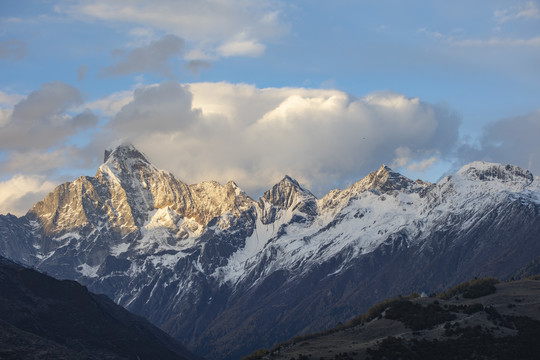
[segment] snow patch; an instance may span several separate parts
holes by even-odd
[[[182,252],[178,252],[174,254],[153,255],[148,257],[148,261],[150,261],[154,267],[159,268],[159,267],[170,268],[174,267],[182,257],[183,258],[188,254],[186,254]]]
[[[97,273],[99,269],[100,265],[92,266],[91,266],[87,264],[80,264],[76,269],[81,275],[86,277],[93,278],[98,277]]]
[[[81,239],[81,235],[79,233],[71,232],[63,235],[62,236],[53,238],[54,241],[62,241],[68,239],[72,239],[79,240]]]
[[[108,252],[112,255],[116,257],[121,254],[125,252],[129,249],[130,244],[128,243],[122,243],[115,246],[111,247],[110,251]]]

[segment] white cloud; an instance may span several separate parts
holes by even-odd
[[[111,66],[103,69],[102,74],[107,76],[124,75],[135,73],[139,73],[147,71],[152,71],[170,77],[174,75],[172,67],[168,64],[168,60],[174,55],[178,55],[184,50],[184,41],[176,35],[167,35],[162,38],[152,42],[146,46],[136,48],[124,55],[121,50],[115,51],[123,58]]]
[[[86,77],[88,70],[88,65],[84,64],[82,65],[80,65],[77,72],[77,80],[80,81],[84,80]]]
[[[208,69],[212,67],[212,65],[210,62],[203,60],[191,60],[186,64],[186,68],[192,72],[192,73],[197,75],[201,72],[200,71],[204,69]]]
[[[33,204],[42,199],[57,185],[41,176],[32,176],[16,175],[6,181],[0,182],[0,214],[5,214],[9,212],[15,215],[20,216],[25,214],[30,209]]]
[[[70,164],[69,160],[69,155],[75,155],[66,148],[62,148],[54,151],[40,151],[36,150],[14,151],[9,152],[8,156],[0,163],[0,171],[5,174],[10,173],[40,174],[49,173]],[[82,159],[72,159],[77,161]]]
[[[25,95],[17,94],[12,94],[1,91],[0,92],[0,107],[7,108],[11,108],[26,97]]]
[[[260,43],[255,40],[247,39],[245,35],[243,34],[234,39],[222,45],[217,49],[219,54],[224,57],[239,56],[245,56],[256,57],[260,56],[264,53],[266,46]]]
[[[165,133],[177,131],[181,131],[198,119],[199,111],[192,109],[192,94],[186,87],[176,82],[165,82],[159,85],[143,87],[134,90],[133,100],[122,108],[108,125],[108,129],[126,138],[133,136],[138,136],[147,132],[154,133]]]
[[[20,40],[16,39],[8,39],[0,42],[0,60],[13,60],[17,61],[21,60],[25,57],[26,53],[26,43]]]
[[[511,37],[504,37],[496,36],[488,38],[477,38],[460,36],[448,35],[425,28],[419,28],[416,33],[421,33],[431,38],[444,42],[449,45],[453,46],[474,48],[475,47],[497,47],[501,48],[516,47],[540,47],[540,36],[527,38]],[[453,31],[453,33],[458,33],[462,31]]]
[[[14,150],[37,149],[46,149],[52,146],[56,146],[70,136],[75,134],[79,131],[89,128],[97,124],[97,118],[90,110],[86,110],[73,117],[66,112],[82,102],[82,96],[78,90],[71,86],[59,81],[43,84],[41,89],[33,92],[14,106],[11,113],[3,111],[0,132],[0,149],[5,151]]]
[[[508,38],[494,37],[487,39],[472,39],[474,38],[459,40],[455,40],[451,39],[451,43],[454,45],[466,47],[516,47],[520,46],[533,47],[540,47],[540,36],[526,39],[514,38]]]
[[[525,19],[540,19],[540,10],[536,4],[532,1],[525,3],[527,4],[514,6],[507,9],[495,11],[494,16],[496,21],[503,23],[514,20]]]
[[[87,108],[91,110],[99,113],[105,116],[113,116],[117,114],[121,109],[121,108],[129,103],[133,100],[133,90],[126,90],[124,91],[116,92],[97,100],[89,102],[84,104],[84,108]]]
[[[467,145],[462,146],[459,152],[461,164],[476,160],[482,160],[503,163],[508,163],[520,166],[529,169],[536,175],[540,175],[540,143],[538,140],[538,134],[540,134],[540,108],[539,110],[522,116],[507,118],[491,123],[484,128],[482,136],[477,146]]]
[[[218,54],[230,54],[225,56],[235,56],[240,55],[255,56],[264,50],[264,42],[281,36],[289,31],[289,26],[281,21],[280,10],[284,5],[277,1],[265,0],[261,1],[241,0],[203,0],[199,1],[183,0],[174,1],[158,0],[150,2],[141,0],[118,0],[114,1],[98,0],[90,2],[78,0],[63,3],[55,7],[57,11],[79,19],[110,21],[115,23],[122,22],[135,25],[136,29],[149,28],[176,35],[185,39],[192,45],[189,47],[201,54],[207,54],[205,58],[196,58],[191,54],[189,60],[202,59],[206,60]],[[249,38],[239,40],[237,35],[244,33],[249,34]],[[136,30],[134,35],[141,34],[142,30]]]
[[[254,197],[284,176],[288,174],[311,186],[314,191],[321,193],[333,187],[346,185],[385,163],[390,164],[399,157],[395,149],[407,148],[407,165],[437,156],[444,157],[455,144],[460,120],[444,106],[428,104],[417,99],[390,92],[373,93],[362,98],[355,98],[341,91],[297,88],[271,88],[259,89],[251,85],[222,83],[197,83],[186,86],[172,82],[138,89],[131,103],[125,106],[108,125],[110,141],[120,138],[128,139],[143,150],[157,166],[173,172],[183,180],[190,183],[212,179],[223,182],[233,179]]]
[[[141,27],[137,27],[130,30],[129,34],[138,37],[140,37],[148,39],[153,39],[155,35],[153,31],[150,29]]]
[[[395,153],[396,157],[394,159],[392,163],[392,167],[401,168],[406,167],[409,163],[411,160],[411,150],[407,147],[399,147],[395,149]]]
[[[189,60],[187,61],[206,60],[208,61],[215,60],[218,58],[216,56],[204,51],[201,49],[193,49],[189,51],[188,51],[184,57],[184,59]]]
[[[422,28],[417,29],[417,33],[423,33],[427,35],[428,36],[436,38],[447,38],[442,33],[434,31],[428,30],[428,29],[424,27]]]
[[[133,39],[127,44],[128,47],[133,48],[144,47],[151,43],[151,42],[156,41],[158,37],[153,29],[146,27],[135,27],[129,31],[129,35],[131,35]]]
[[[24,99],[25,97],[24,95],[16,94],[11,94],[1,91],[0,92],[0,128],[7,124],[10,120],[13,112],[13,106]]]
[[[438,161],[437,157],[434,157],[436,156],[423,160],[420,162],[413,163],[408,166],[408,169],[411,171],[420,172],[424,172],[433,167]]]
[[[0,107],[0,128],[2,127],[9,122],[13,111],[10,109],[4,109]]]

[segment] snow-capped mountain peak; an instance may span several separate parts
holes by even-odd
[[[279,216],[279,211],[287,211],[291,213],[296,212],[300,212],[308,216],[314,216],[317,212],[317,199],[311,192],[303,188],[297,181],[286,175],[281,181],[276,184],[259,199],[258,204],[262,211],[262,221],[266,224],[275,221]]]
[[[131,159],[139,159],[145,163],[150,164],[146,156],[131,144],[124,144],[116,147],[112,149],[105,150],[104,159],[104,163],[124,160]]]
[[[262,198],[272,205],[285,209],[287,209],[294,205],[299,201],[315,199],[315,196],[309,191],[303,188],[297,181],[286,175],[282,180],[275,185],[268,191],[264,194]]]
[[[111,150],[105,150],[104,163],[100,166],[96,175],[105,174],[111,178],[111,180],[118,182],[127,181],[128,178],[139,178],[143,177],[143,174],[149,174],[159,171],[148,160],[145,155],[129,143],[128,145],[121,145]]]
[[[529,171],[520,167],[508,164],[504,165],[500,164],[480,161],[476,161],[462,167],[457,173],[456,175],[468,180],[495,181],[499,181],[511,183],[521,183],[528,186],[534,179],[533,174]]]
[[[394,171],[386,165],[382,165],[378,170],[369,174],[365,177],[357,182],[351,188],[357,192],[369,190],[379,191],[384,193],[396,190],[410,192],[417,190],[430,184],[419,181],[416,182]]]

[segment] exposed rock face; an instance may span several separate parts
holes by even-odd
[[[297,213],[313,218],[317,213],[317,204],[315,196],[307,190],[302,188],[297,181],[286,175],[279,183],[275,185],[260,198],[258,205],[262,212],[262,216],[261,220],[264,225],[276,222],[276,217],[284,212]]]
[[[29,212],[29,216],[37,218],[42,225],[46,235],[54,236],[90,225],[106,224],[116,232],[126,235],[140,228],[148,219],[149,212],[158,209],[169,208],[183,217],[193,219],[203,226],[217,216],[230,211],[236,216],[251,206],[251,199],[237,188],[233,182],[223,186],[215,182],[209,182],[188,186],[169,173],[157,169],[137,150],[131,146],[120,146],[106,156],[107,160],[98,170],[95,177],[81,177],[73,182],[60,185],[42,201],[38,202]]]
[[[492,275],[505,278],[540,255],[540,181],[527,171],[514,166],[475,162],[434,184],[411,180],[385,166],[344,190],[334,190],[319,200],[296,181],[287,176],[255,202],[230,181],[224,186],[212,181],[188,186],[169,173],[157,169],[133,146],[122,146],[105,155],[106,160],[94,177],[83,177],[60,186],[21,218],[0,215],[0,254],[44,270],[57,277],[78,280],[94,291],[106,293],[118,303],[151,320],[199,354],[214,359],[232,359],[302,332],[319,330],[355,315],[380,299],[412,291],[433,292],[474,276]]]

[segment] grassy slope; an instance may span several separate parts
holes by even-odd
[[[540,342],[536,340],[540,330],[540,280],[523,280],[494,284],[495,291],[487,290],[494,280],[479,283],[471,282],[474,287],[461,285],[436,297],[394,299],[373,307],[365,314],[344,325],[320,334],[316,334],[297,338],[274,348],[270,353],[264,351],[251,355],[252,359],[260,358],[275,359],[371,359],[394,358],[410,359],[447,358],[487,358],[494,359],[535,358],[540,351]]]

